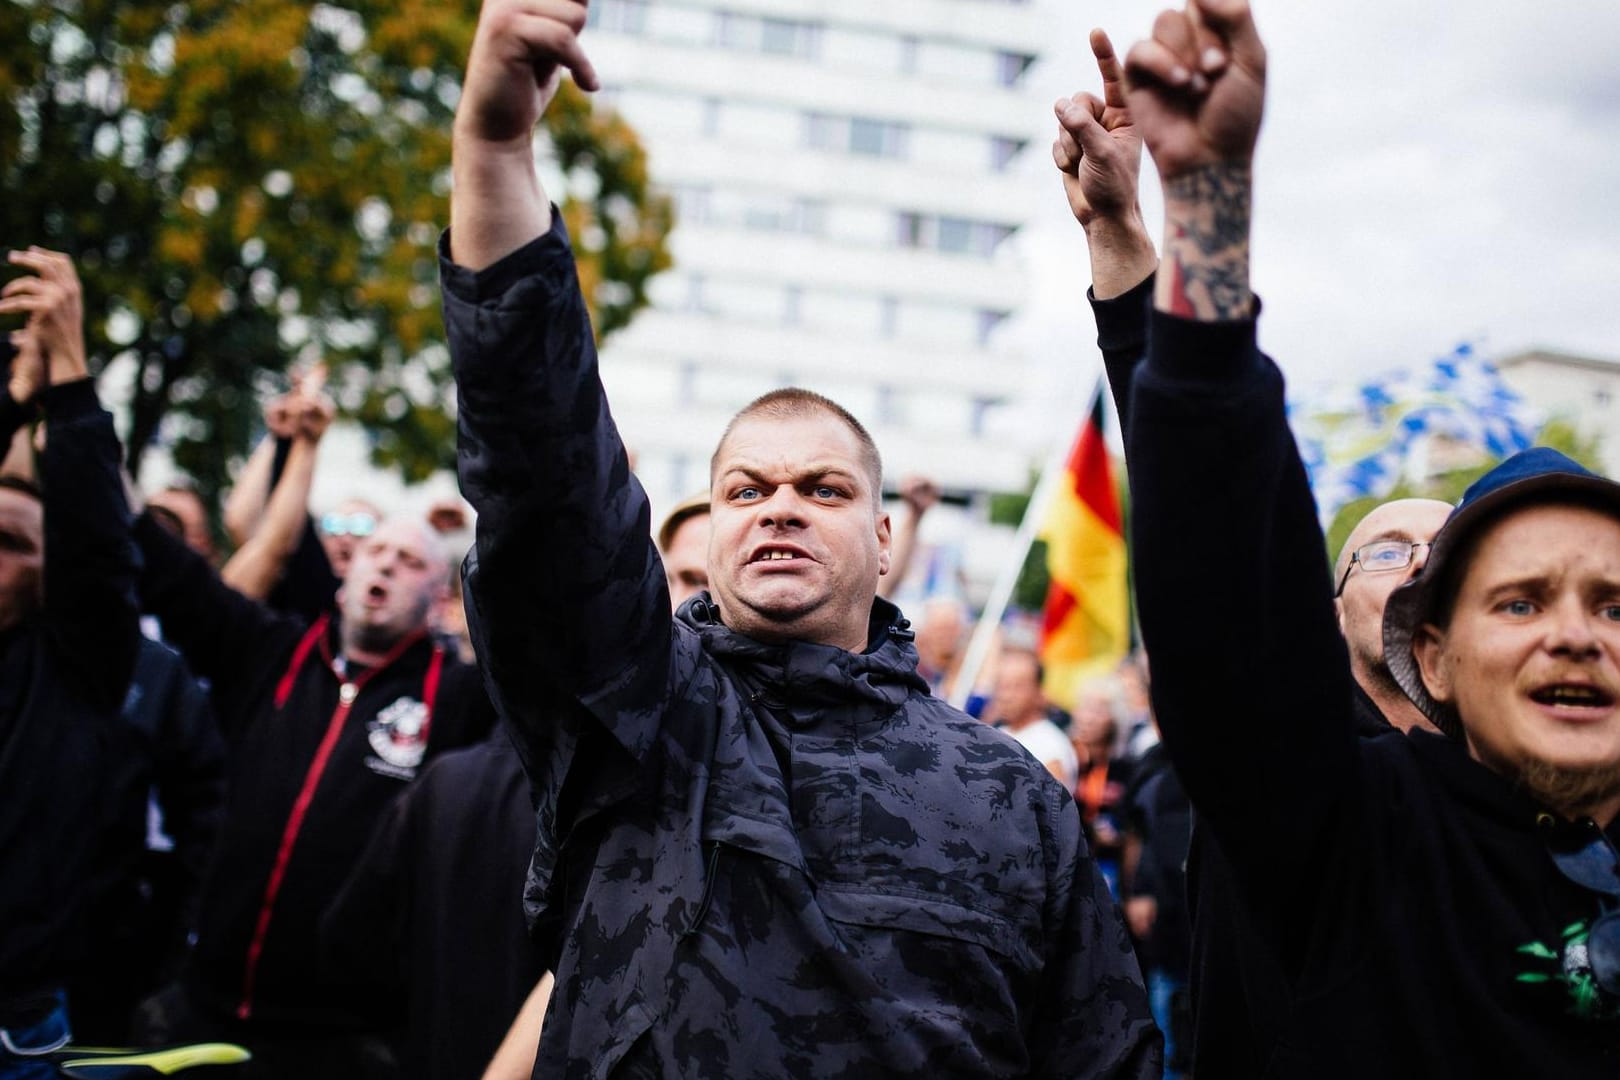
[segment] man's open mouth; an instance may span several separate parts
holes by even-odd
[[[1587,684],[1553,684],[1531,691],[1530,698],[1539,704],[1550,706],[1599,709],[1612,707],[1615,701],[1614,696],[1602,688]]]
[[[756,563],[761,562],[784,562],[805,558],[802,554],[794,550],[775,548],[767,548],[756,552],[750,562]]]

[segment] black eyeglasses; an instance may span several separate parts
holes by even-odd
[[[1620,866],[1620,855],[1601,828],[1589,820],[1577,834],[1566,837],[1547,824],[1550,818],[1543,822],[1549,852],[1556,866],[1566,879],[1602,897],[1601,913],[1590,926],[1586,943],[1587,961],[1593,980],[1607,994],[1620,997],[1620,905]]]
[[[1352,570],[1359,565],[1365,573],[1379,573],[1403,570],[1410,566],[1417,548],[1432,546],[1427,542],[1415,542],[1400,540],[1384,540],[1367,544],[1355,550],[1334,594],[1335,598],[1341,595]]]

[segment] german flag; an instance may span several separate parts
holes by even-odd
[[[1109,673],[1129,649],[1126,552],[1119,495],[1103,435],[1104,389],[1099,383],[1093,406],[1073,445],[1041,534],[1046,541],[1050,585],[1044,608],[1040,653],[1046,671],[1044,687],[1049,700],[1072,711],[1081,684],[1092,676]]]

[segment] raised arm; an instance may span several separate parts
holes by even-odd
[[[239,547],[247,542],[257,530],[265,512],[274,477],[276,460],[284,442],[290,447],[292,419],[275,406],[284,400],[284,396],[266,410],[267,432],[250,455],[224,502],[222,516],[223,525],[233,544]]]
[[[578,40],[587,18],[586,4],[580,0],[486,0],[482,7],[453,129],[451,256],[460,266],[480,271],[548,231],[551,211],[534,166],[533,129],[555,93],[565,67],[584,90],[598,90],[597,77]]]
[[[1138,201],[1143,138],[1129,108],[1122,68],[1106,32],[1094,28],[1089,39],[1102,82],[1102,96],[1080,92],[1055,104],[1059,127],[1052,151],[1072,210],[1085,233],[1092,274],[1092,288],[1087,292],[1098,327],[1098,342],[1122,429],[1128,429],[1130,388],[1135,368],[1145,354],[1153,278],[1158,259]]]
[[[465,574],[468,623],[492,699],[509,721],[542,801],[554,799],[579,753],[608,751],[604,733],[637,758],[650,746],[657,730],[672,633],[664,575],[652,543],[647,498],[632,474],[598,377],[595,347],[565,228],[547,208],[532,167],[531,131],[564,66],[587,88],[596,83],[575,36],[586,18],[583,4],[553,0],[489,0],[481,13],[456,124],[452,227],[442,274],[445,317],[458,389],[458,470],[463,493],[477,512],[477,540]]]
[[[140,639],[135,594],[136,562],[119,466],[120,454],[110,415],[100,405],[86,365],[81,286],[70,257],[35,247],[10,253],[10,262],[33,273],[9,281],[0,294],[0,313],[25,313],[29,322],[14,339],[18,347],[11,375],[10,392],[37,403],[45,415],[46,439],[38,461],[38,478],[44,502],[44,620],[59,657],[82,677],[80,688],[87,699],[111,711],[122,701],[135,661]]]
[[[1266,57],[1245,0],[1192,0],[1184,11],[1162,13],[1151,37],[1128,55],[1129,104],[1160,173],[1166,200],[1166,230],[1147,360],[1136,373],[1127,451],[1133,503],[1132,547],[1142,628],[1154,671],[1153,693],[1164,740],[1190,798],[1231,859],[1265,902],[1284,905],[1324,879],[1307,868],[1326,829],[1345,822],[1358,763],[1352,734],[1348,665],[1336,627],[1314,503],[1285,415],[1281,374],[1257,349],[1248,271],[1251,161],[1261,121]]]
[[[890,569],[879,581],[879,595],[892,599],[906,582],[915,559],[919,531],[925,514],[940,500],[940,490],[933,481],[925,477],[907,476],[902,479],[899,491],[905,509],[897,519],[893,530]]]
[[[1072,211],[1086,233],[1095,299],[1106,300],[1121,296],[1153,274],[1158,261],[1138,199],[1142,136],[1128,106],[1123,70],[1105,31],[1093,29],[1089,44],[1097,61],[1102,83],[1102,96],[1082,92],[1058,101],[1054,108],[1060,127],[1052,150]]]
[[[266,599],[287,570],[287,565],[303,538],[308,520],[308,507],[319,443],[333,417],[333,406],[317,390],[299,389],[272,404],[272,409],[283,409],[290,415],[292,439],[286,463],[271,493],[258,526],[226,564],[220,574],[225,583],[252,599]]]

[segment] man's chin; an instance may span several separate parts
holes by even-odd
[[[1519,764],[1519,782],[1536,800],[1571,819],[1592,815],[1598,808],[1620,797],[1620,759],[1588,763],[1564,763],[1535,758],[1527,758]]]
[[[818,598],[777,594],[762,596],[756,593],[729,598],[717,597],[725,624],[743,634],[764,640],[782,640],[801,637],[808,622],[822,606]]]

